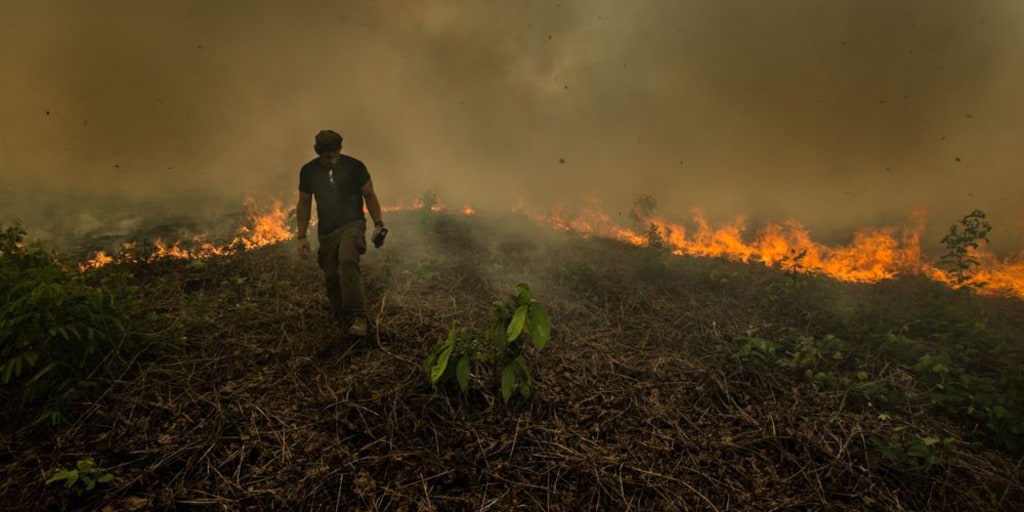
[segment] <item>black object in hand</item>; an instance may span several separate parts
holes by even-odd
[[[378,235],[374,236],[372,240],[375,248],[379,248],[383,245],[385,238],[388,233],[388,229],[382,227]]]

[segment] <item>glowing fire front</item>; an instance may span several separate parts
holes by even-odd
[[[823,274],[842,281],[872,283],[908,274],[920,274],[951,286],[955,286],[955,278],[949,273],[924,259],[920,243],[923,223],[917,214],[917,226],[912,228],[883,227],[857,230],[850,245],[830,246],[813,241],[806,228],[795,221],[766,225],[753,236],[746,236],[747,227],[742,219],[718,228],[712,228],[699,211],[693,213],[694,229],[659,218],[642,219],[650,231],[624,228],[613,222],[607,214],[591,209],[569,216],[558,210],[534,218],[560,230],[577,232],[583,235],[607,237],[638,246],[649,245],[654,234],[673,254],[721,258],[748,263],[759,263],[799,272]],[[1001,259],[982,248],[969,254],[980,262],[965,285],[982,285],[980,293],[991,295],[1009,295],[1024,299],[1024,260]]]
[[[261,212],[255,200],[247,200],[246,204],[248,211],[246,223],[237,229],[235,236],[227,243],[218,245],[207,240],[205,235],[197,235],[187,242],[179,240],[169,244],[160,238],[154,241],[152,247],[140,248],[136,242],[129,242],[122,245],[121,254],[116,257],[108,255],[105,251],[99,251],[88,261],[79,266],[84,270],[94,269],[118,261],[149,261],[166,258],[185,259],[199,259],[225,255],[240,251],[250,250],[291,239],[294,235],[289,226],[288,212],[283,209],[281,201],[275,201],[269,211]]]
[[[165,258],[176,259],[200,259],[226,255],[241,251],[246,251],[293,239],[294,222],[288,210],[284,209],[280,200],[273,201],[273,206],[265,211],[255,199],[247,199],[245,204],[248,211],[246,223],[239,227],[234,236],[229,242],[219,245],[207,240],[207,235],[198,235],[187,241],[179,240],[169,243],[157,238],[151,247],[140,248],[136,242],[129,242],[122,245],[121,254],[113,257],[104,251],[95,252],[92,258],[79,265],[82,271],[95,269],[118,261],[152,261]],[[432,214],[452,211],[434,197],[428,207],[421,198],[408,205],[387,206],[382,209],[386,212],[428,209]],[[467,205],[456,211],[462,215],[475,215],[475,210],[471,205]]]
[[[748,263],[759,263],[799,272],[811,272],[850,282],[873,283],[905,274],[919,274],[954,287],[957,280],[950,273],[925,260],[920,244],[923,221],[911,228],[884,227],[857,230],[850,245],[831,246],[813,241],[808,230],[795,221],[766,225],[750,237],[743,219],[714,229],[698,211],[693,212],[693,229],[656,217],[641,220],[648,229],[632,229],[619,225],[596,207],[569,215],[558,209],[546,214],[528,215],[535,220],[558,230],[575,232],[581,235],[611,238],[636,246],[647,245],[654,234],[672,254],[722,258]],[[250,200],[247,220],[230,242],[220,245],[208,242],[202,234],[185,243],[179,240],[169,245],[160,239],[155,242],[150,254],[139,256],[136,244],[125,244],[122,256],[114,257],[100,251],[81,266],[83,270],[94,269],[118,261],[147,261],[162,258],[196,259],[216,256],[263,247],[293,238],[292,221],[279,200],[267,211],[260,211],[255,202]],[[982,248],[970,254],[980,262],[966,285],[981,284],[980,293],[994,295],[1010,295],[1024,299],[1024,259],[1001,259]],[[412,210],[469,215],[478,213],[470,204],[458,209],[451,209],[430,196],[426,201],[419,199],[410,204],[383,207],[385,212]]]

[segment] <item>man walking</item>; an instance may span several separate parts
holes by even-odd
[[[350,335],[361,337],[367,335],[367,325],[365,287],[359,269],[360,256],[366,252],[366,221],[363,208],[364,203],[374,223],[373,239],[378,241],[384,227],[379,199],[376,194],[367,168],[360,160],[341,154],[342,136],[331,130],[323,130],[316,135],[314,149],[318,157],[305,164],[300,171],[297,211],[298,245],[300,256],[307,259],[311,253],[306,231],[310,222],[312,201],[316,199],[318,223],[317,230],[319,244],[317,260],[324,274],[327,294],[335,318],[343,322],[351,322],[348,331]]]

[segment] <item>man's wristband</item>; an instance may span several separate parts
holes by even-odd
[[[374,225],[378,227],[383,227],[384,225],[383,221],[376,221],[375,220]]]
[[[305,235],[297,235],[296,238],[299,239],[305,239],[308,237]]]

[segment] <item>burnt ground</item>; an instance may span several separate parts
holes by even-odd
[[[5,428],[0,446],[2,508],[12,510],[554,510],[1021,510],[1024,506],[1024,470],[1021,455],[991,443],[972,422],[946,412],[931,399],[935,386],[919,378],[911,366],[873,350],[892,332],[934,343],[946,342],[932,302],[952,300],[952,293],[914,277],[879,285],[854,285],[742,263],[666,256],[655,250],[548,230],[520,218],[463,217],[412,212],[390,216],[388,246],[364,258],[373,332],[364,340],[348,339],[328,315],[318,268],[297,258],[292,243],[196,262],[167,260],[111,266],[98,272],[129,271],[138,290],[131,300],[128,356],[110,355],[109,369],[82,384],[84,398],[73,407],[73,423],[42,439],[26,429]],[[503,405],[492,368],[474,374],[469,394],[430,386],[421,364],[452,324],[483,330],[491,303],[508,295],[521,280],[550,311],[554,335],[544,351],[528,353],[536,387],[532,399]],[[844,353],[795,369],[769,357],[740,356],[752,339],[781,339],[798,334],[820,340],[831,334],[850,343]],[[44,480],[88,455],[115,479],[80,498]],[[1014,300],[981,300],[989,328],[1018,343],[1024,329],[1024,305]],[[925,464],[908,448],[911,439],[949,439],[931,446],[932,462]],[[853,383],[831,385],[822,373],[849,378]]]

